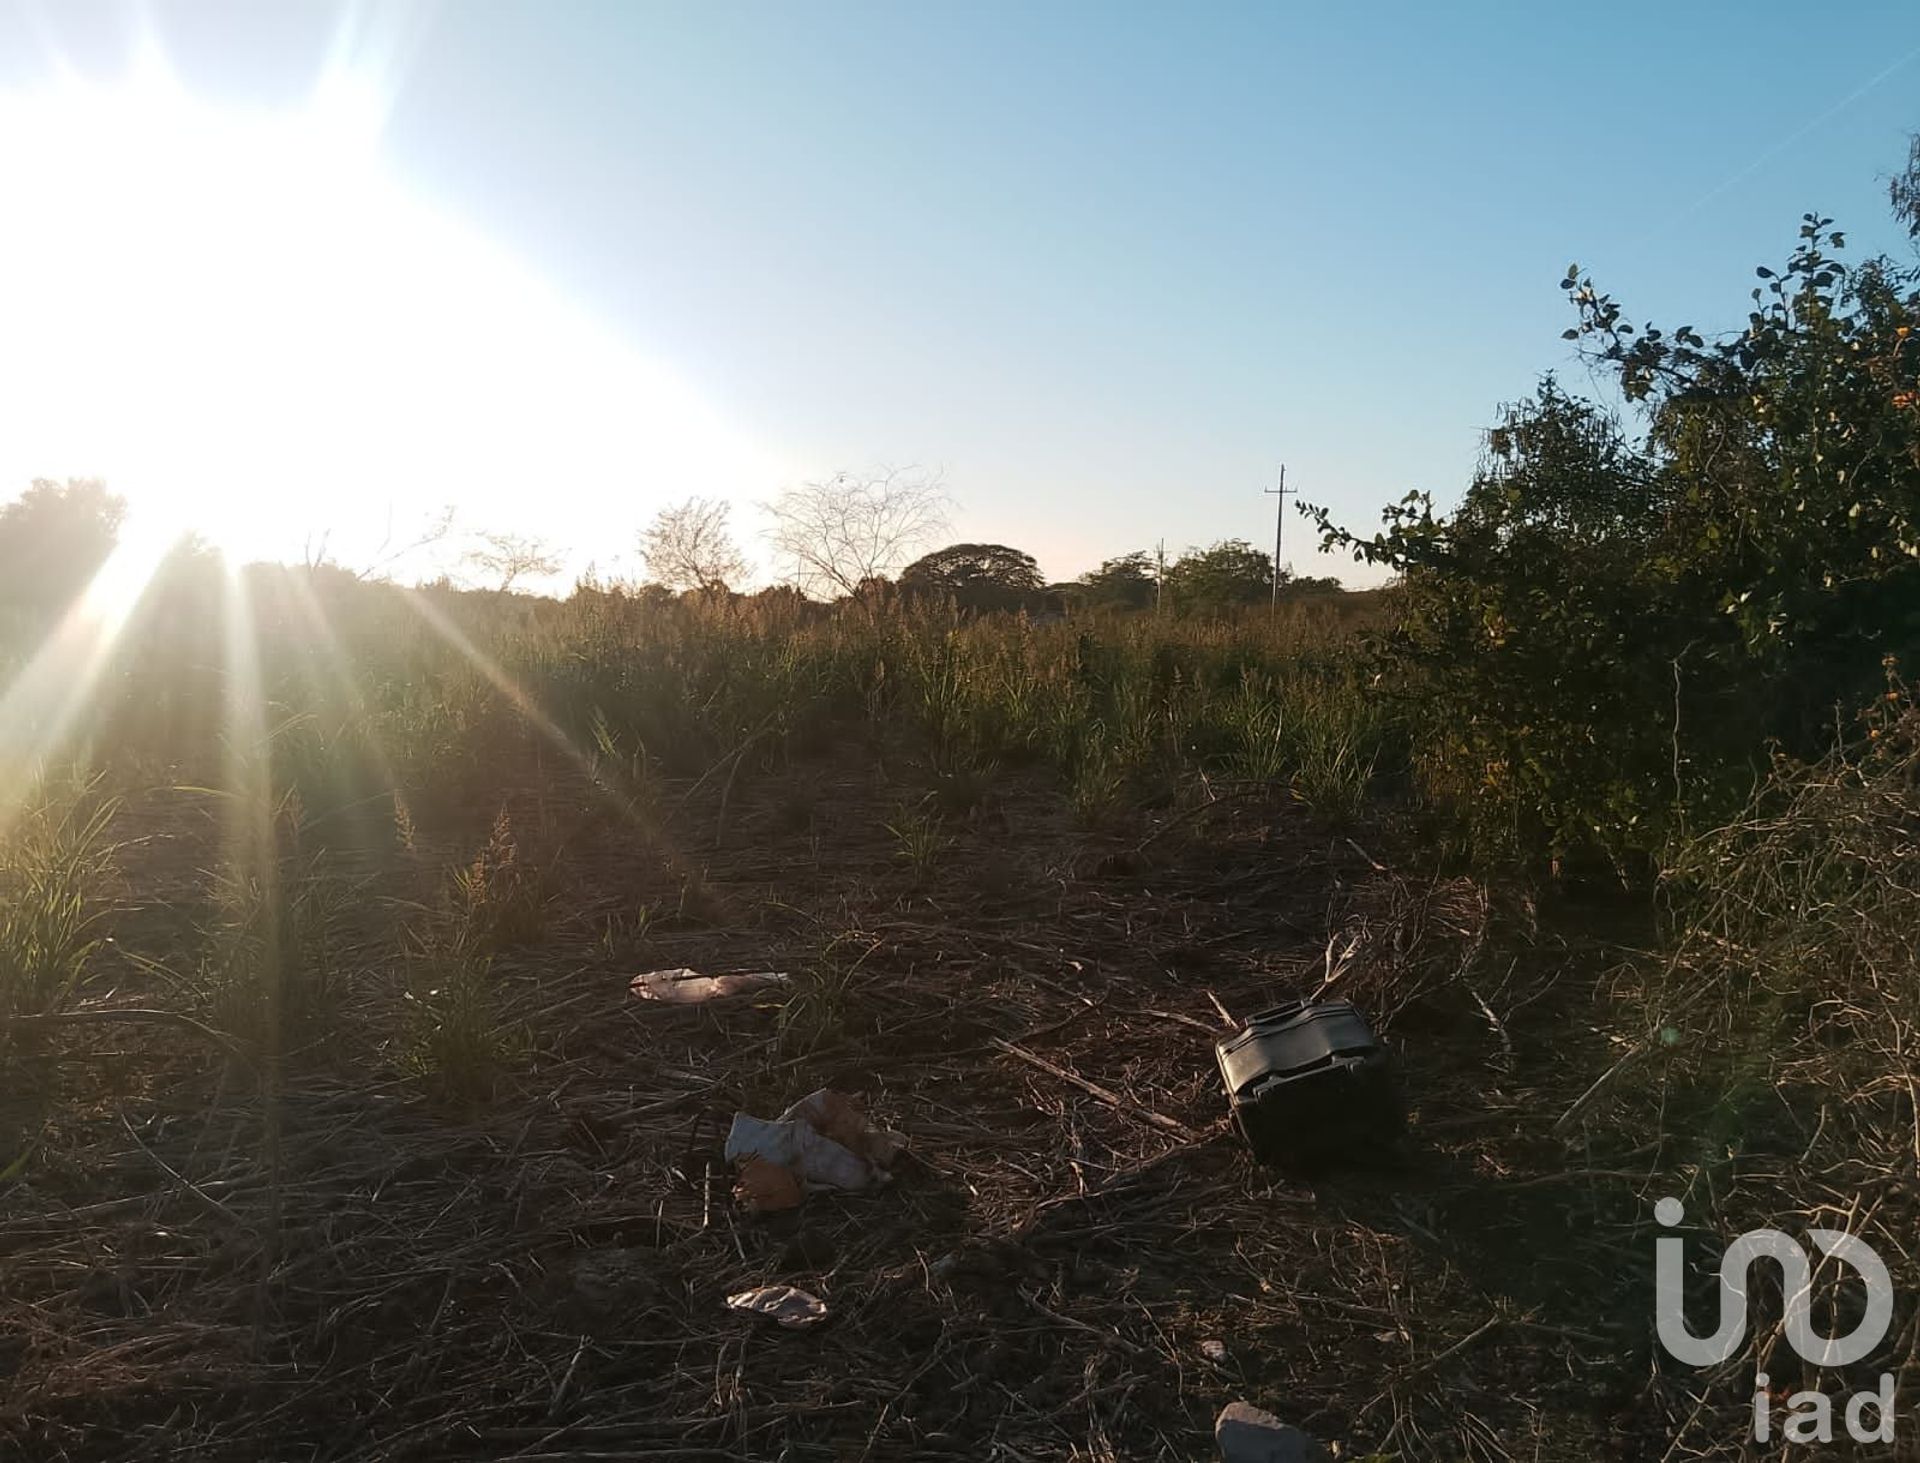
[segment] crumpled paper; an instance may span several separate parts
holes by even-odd
[[[778,1119],[770,1121],[737,1112],[724,1147],[727,1160],[742,1166],[734,1194],[746,1208],[759,1212],[797,1207],[809,1193],[831,1190],[858,1191],[890,1181],[887,1169],[906,1143],[903,1135],[871,1126],[854,1097],[823,1088],[795,1102]]]
[[[727,1299],[728,1308],[764,1316],[787,1328],[804,1328],[825,1319],[828,1313],[825,1303],[809,1293],[790,1286],[765,1286],[730,1295]]]

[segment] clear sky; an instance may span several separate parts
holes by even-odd
[[[1884,184],[1920,123],[1920,4],[1286,5],[449,3],[438,7],[227,3],[128,7],[0,0],[0,399],[3,484],[101,471],[139,507],[189,516],[251,552],[293,552],[320,537],[349,554],[451,502],[463,527],[541,534],[583,563],[632,572],[634,535],[659,506],[698,491],[732,498],[748,551],[763,555],[754,506],[789,482],[888,463],[940,470],[957,504],[952,536],[1026,547],[1056,579],[1135,547],[1271,536],[1274,470],[1354,523],[1412,487],[1457,494],[1495,410],[1552,368],[1585,381],[1559,333],[1569,320],[1555,281],[1576,258],[1636,314],[1709,329],[1743,321],[1753,264],[1780,258],[1808,208],[1837,216],[1858,248],[1908,249],[1888,218]],[[1352,568],[1313,561],[1297,519],[1287,557],[1306,573]]]

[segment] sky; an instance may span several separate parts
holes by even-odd
[[[952,539],[1013,543],[1059,580],[1131,549],[1272,538],[1275,474],[1355,527],[1413,488],[1450,502],[1468,484],[1486,425],[1549,370],[1586,389],[1557,280],[1575,260],[1637,317],[1711,330],[1743,323],[1754,265],[1784,257],[1808,209],[1845,224],[1854,252],[1911,252],[1886,210],[1886,182],[1920,123],[1920,4],[1614,4],[1603,11],[1532,5],[564,3],[108,5],[0,2],[0,494],[39,476],[104,475],[148,524],[189,523],[240,553],[370,560],[408,544],[447,504],[454,533],[394,573],[426,573],[485,530],[544,538],[575,572],[637,575],[636,535],[660,508],[695,494],[725,498],[762,581],[772,577],[762,505],[792,483],[892,467],[938,474],[953,502]],[[1318,556],[1308,524],[1289,513],[1285,557],[1296,570],[1367,582],[1364,569]]]

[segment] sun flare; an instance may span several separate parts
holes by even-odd
[[[572,550],[605,541],[608,497],[646,504],[650,496],[751,493],[766,483],[765,464],[683,380],[630,348],[496,246],[407,191],[379,157],[383,88],[336,67],[297,110],[219,107],[189,93],[153,55],[110,87],[73,78],[35,91],[0,92],[0,188],[20,222],[0,236],[0,317],[9,322],[0,380],[13,424],[0,464],[10,480],[84,473],[105,477],[149,530],[192,531],[238,556],[298,556],[321,548],[351,562],[452,504],[462,530],[533,530]]]

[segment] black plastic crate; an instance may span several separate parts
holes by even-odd
[[[1376,1154],[1390,1145],[1402,1129],[1402,1114],[1389,1054],[1351,1003],[1295,1001],[1251,1016],[1241,1031],[1217,1041],[1216,1055],[1237,1124],[1258,1158],[1289,1168],[1321,1167],[1338,1158]]]

